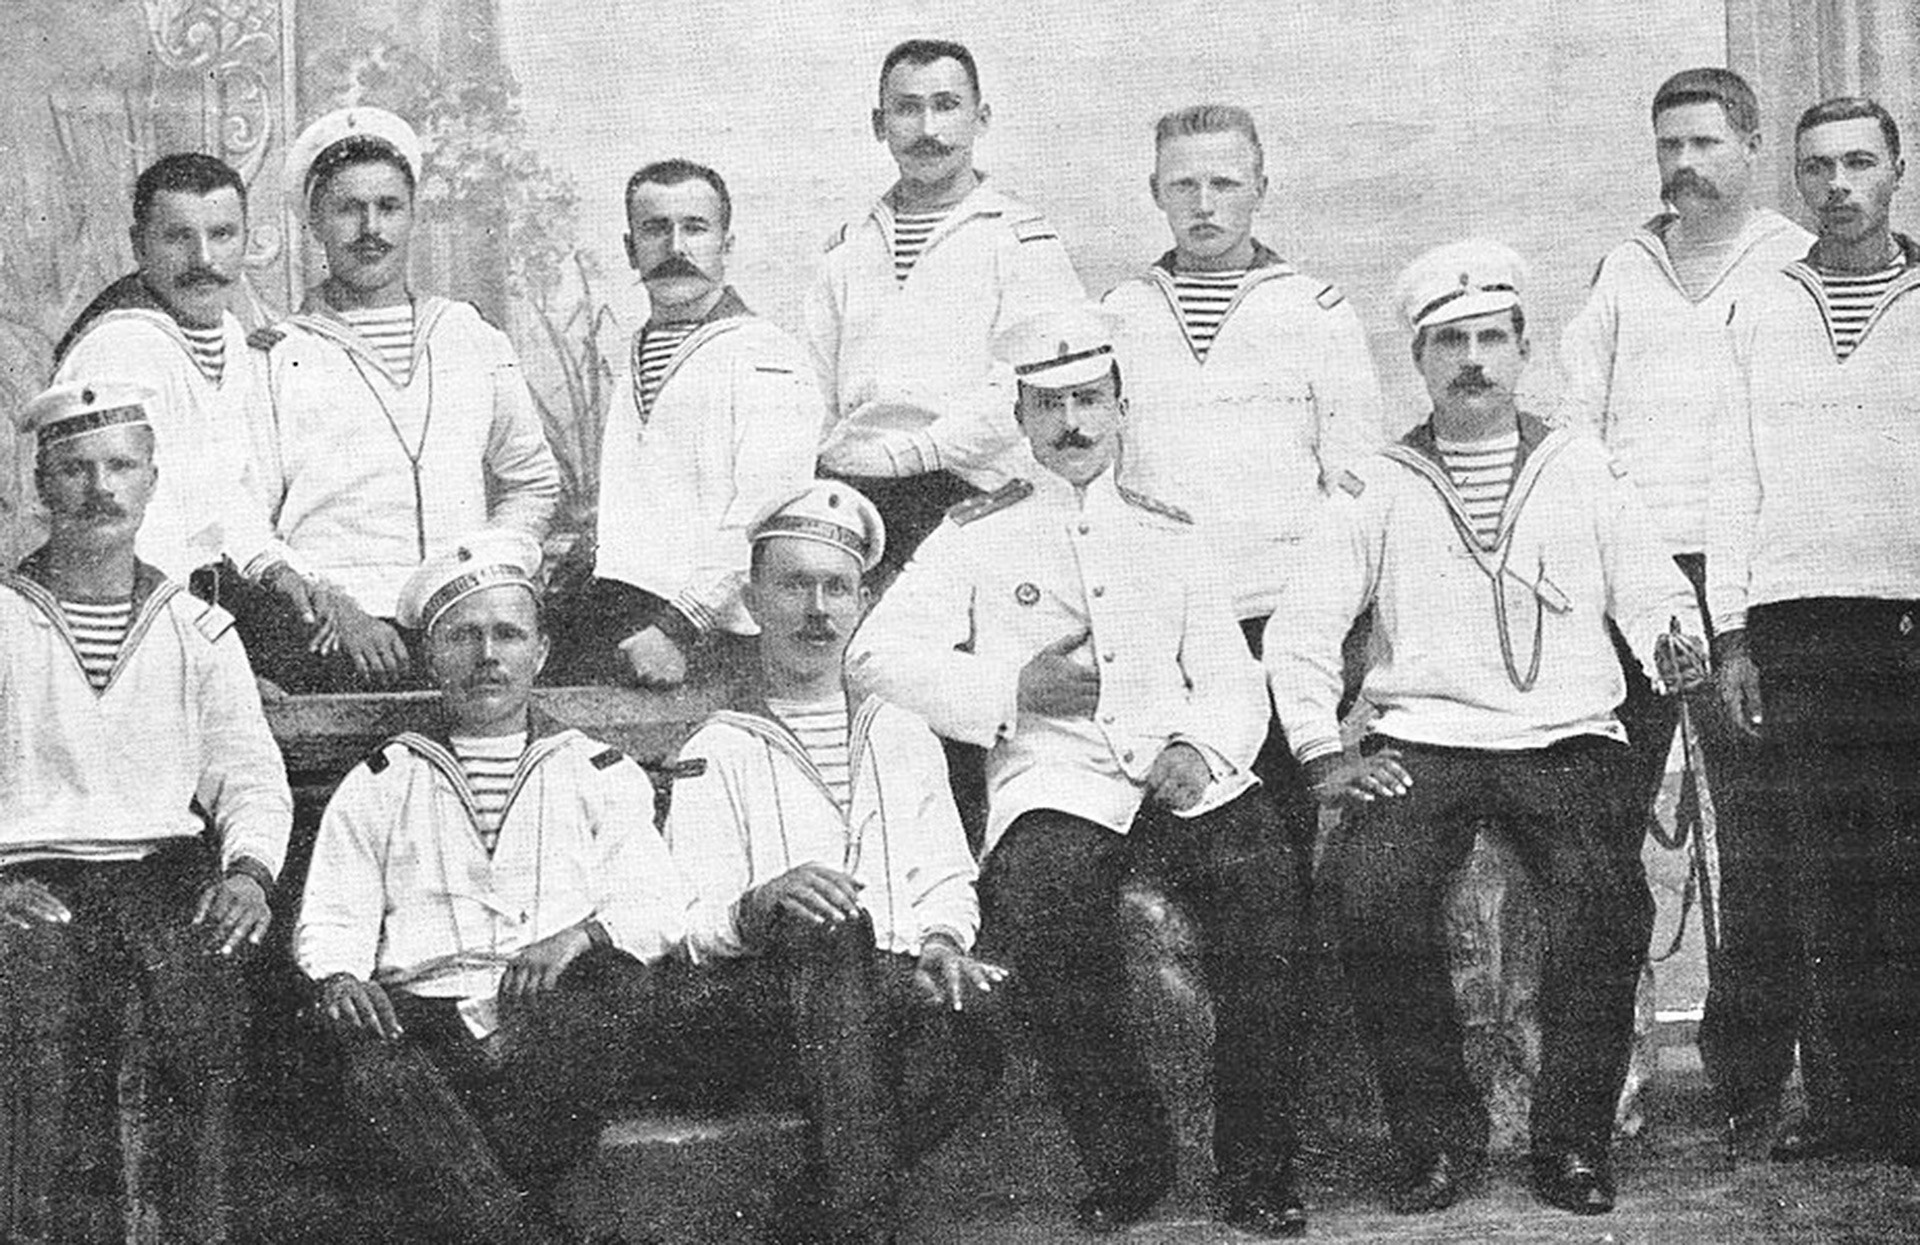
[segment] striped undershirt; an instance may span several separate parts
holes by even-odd
[[[226,337],[223,325],[205,329],[181,324],[180,329],[187,342],[194,361],[205,378],[213,384],[219,384],[224,373],[225,343]]]
[[[1174,286],[1183,331],[1198,360],[1205,360],[1227,310],[1247,274],[1247,269],[1213,272],[1178,272],[1174,274]]]
[[[769,698],[768,706],[795,735],[815,765],[836,802],[844,809],[850,804],[849,715],[845,695],[836,695],[826,700],[805,702]]]
[[[951,213],[951,207],[920,213],[895,212],[893,216],[892,243],[895,276],[898,283],[904,283],[918,259],[923,253],[932,234]]]
[[[489,856],[495,852],[507,798],[519,760],[527,745],[527,733],[523,731],[506,735],[482,737],[451,736],[449,741],[474,796],[479,834]]]
[[[1892,265],[1872,274],[1839,273],[1820,270],[1819,275],[1828,301],[1830,324],[1837,358],[1843,360],[1849,357],[1863,336],[1869,319],[1880,305],[1893,281],[1904,271],[1904,260],[1897,260]]]
[[[397,305],[346,310],[340,313],[342,319],[356,330],[375,350],[385,370],[403,385],[410,379],[415,333],[414,308],[411,300]]]
[[[90,685],[97,691],[105,688],[131,623],[132,600],[103,604],[77,602],[61,599],[58,603],[74,640],[83,669]]]
[[[697,320],[648,325],[642,330],[637,367],[637,388],[643,414],[649,415],[659,392],[672,357],[682,344],[700,326]]]
[[[1492,548],[1496,542],[1501,513],[1510,492],[1519,445],[1519,435],[1516,429],[1501,436],[1484,441],[1460,442],[1436,439],[1437,449],[1451,481],[1464,504],[1474,535],[1483,548]]]

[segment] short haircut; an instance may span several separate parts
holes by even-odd
[[[897,45],[887,53],[880,70],[878,88],[883,95],[887,77],[896,65],[924,66],[942,59],[954,59],[963,67],[976,100],[980,98],[980,80],[973,54],[962,44],[954,41],[930,39],[909,39]]]
[[[1421,359],[1425,349],[1428,333],[1445,325],[1434,325],[1420,328],[1416,333],[1411,346],[1413,358],[1417,361]],[[1516,340],[1524,339],[1526,320],[1524,309],[1516,303],[1510,310],[1514,336]]]
[[[310,166],[304,189],[306,201],[310,204],[315,197],[322,193],[332,178],[346,168],[367,163],[385,163],[398,170],[405,181],[410,198],[416,190],[415,177],[411,166],[398,149],[386,140],[370,134],[355,134],[331,144],[322,151]]]
[[[623,211],[629,209],[635,192],[642,184],[675,185],[694,180],[704,181],[714,190],[720,202],[720,227],[723,232],[730,229],[731,213],[731,199],[727,185],[719,173],[710,167],[683,158],[675,157],[650,163],[637,170],[628,180],[623,199]]]
[[[1891,158],[1898,159],[1901,153],[1899,130],[1891,114],[1875,100],[1865,97],[1836,97],[1816,103],[1802,113],[1795,127],[1795,142],[1810,129],[1823,124],[1861,118],[1871,118],[1878,122]]]
[[[1154,128],[1156,151],[1172,139],[1192,135],[1214,133],[1238,133],[1245,136],[1256,153],[1256,171],[1264,171],[1264,152],[1253,117],[1247,109],[1235,105],[1204,103],[1190,106],[1167,113],[1158,119]]]
[[[1681,71],[1668,78],[1656,91],[1651,106],[1651,116],[1655,123],[1664,111],[1679,106],[1711,102],[1719,104],[1730,126],[1742,136],[1751,135],[1759,129],[1759,109],[1754,91],[1745,79],[1731,70],[1717,67],[1701,67]]]
[[[1116,359],[1111,365],[1109,373],[1114,383],[1114,396],[1117,402],[1123,395],[1123,378],[1120,363]],[[1016,383],[1016,401],[1014,411],[1017,424],[1019,420],[1019,398],[1030,389],[1037,389],[1039,386],[1031,386],[1022,380]],[[1069,386],[1074,389],[1080,386]],[[1094,383],[1090,381],[1082,383]]]
[[[237,192],[244,212],[247,196],[245,184],[237,171],[220,159],[202,152],[184,152],[166,155],[155,161],[139,174],[134,185],[132,210],[134,230],[144,229],[151,216],[155,201],[162,192],[181,192],[203,197],[223,188],[230,188]]]

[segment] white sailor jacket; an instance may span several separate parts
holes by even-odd
[[[1190,816],[1218,806],[1253,784],[1249,768],[1265,732],[1266,716],[1259,666],[1252,660],[1202,541],[1183,511],[1116,485],[1109,470],[1081,490],[1043,469],[1035,477],[955,508],[875,607],[848,648],[850,678],[919,714],[941,735],[988,747],[989,849],[1018,814],[1054,808],[1125,832],[1139,809],[1147,773],[1169,742],[1192,742],[1208,760],[1216,778]],[[1017,704],[1020,672],[1042,648],[1085,630],[1090,638],[1073,656],[1096,667],[1102,683],[1094,717],[1068,720],[1025,712]]]
[[[1009,370],[993,356],[994,341],[1003,331],[1043,310],[1085,300],[1084,290],[1056,230],[1041,214],[983,182],[956,206],[930,238],[904,283],[894,277],[891,207],[883,197],[863,218],[834,232],[805,305],[805,337],[828,407],[819,460],[826,469],[844,474],[904,476],[949,469],[980,488],[997,488],[1021,468],[1020,435],[1012,417],[1016,390]],[[852,447],[877,442],[882,463]]]
[[[1438,457],[1429,422],[1346,475],[1302,554],[1312,571],[1289,583],[1267,625],[1262,646],[1274,704],[1294,752],[1303,761],[1339,752],[1343,641],[1353,620],[1371,604],[1376,614],[1362,696],[1378,709],[1373,730],[1405,741],[1475,749],[1534,749],[1583,733],[1626,738],[1613,711],[1625,695],[1624,677],[1606,625],[1611,616],[1656,685],[1655,644],[1673,625],[1697,640],[1702,633],[1695,593],[1663,545],[1638,492],[1591,433],[1549,429],[1524,413],[1520,418],[1521,456],[1492,551],[1471,540],[1471,522]]]
[[[633,357],[614,385],[602,436],[595,575],[639,587],[669,602],[699,629],[754,634],[756,630],[740,599],[750,560],[745,527],[763,508],[795,496],[811,480],[824,409],[811,367],[798,343],[772,323],[751,314],[730,290],[712,315],[680,345],[669,362],[651,412],[642,414],[637,385],[639,334],[632,339]]]
[[[230,615],[191,596],[150,566],[137,565],[131,623],[106,688],[96,691],[89,683],[63,613],[43,579],[37,554],[0,579],[0,863],[38,857],[136,860],[170,841],[200,836],[211,823],[223,870],[248,857],[273,878],[284,862],[293,808],[284,767],[262,712],[256,684]]]
[[[666,828],[668,844],[691,890],[686,943],[695,962],[751,953],[738,928],[738,904],[747,891],[801,864],[816,863],[849,873],[863,885],[861,903],[871,916],[879,950],[918,956],[926,936],[943,933],[964,950],[972,945],[978,927],[977,870],[952,799],[943,750],[929,728],[911,713],[873,697],[853,708],[849,728],[850,804],[844,808],[834,799],[798,738],[768,709],[722,711],[711,718],[683,746]]]
[[[682,939],[686,904],[684,887],[654,824],[654,791],[645,773],[625,754],[534,713],[491,857],[481,841],[470,786],[446,739],[418,731],[399,734],[347,774],[324,811],[293,942],[298,966],[315,981],[343,972],[430,997],[490,998],[514,953],[590,917],[598,922],[615,946],[644,961],[656,960]]]
[[[509,340],[467,304],[423,295],[417,298],[412,372],[405,384],[388,374],[374,347],[316,297],[285,324],[269,355],[269,401],[255,414],[255,453],[275,530],[297,568],[335,583],[372,615],[393,617],[403,584],[425,558],[486,525],[520,529],[537,541],[544,539],[560,494],[559,472]]]

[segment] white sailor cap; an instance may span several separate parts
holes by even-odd
[[[416,183],[420,180],[423,160],[423,145],[415,130],[399,116],[384,109],[368,106],[354,106],[333,111],[312,122],[293,142],[288,149],[283,183],[287,192],[305,205],[310,195],[309,177],[316,162],[331,146],[351,138],[371,139],[392,149],[408,166]]]
[[[1009,328],[997,342],[997,353],[1011,365],[1018,382],[1040,388],[1061,389],[1088,383],[1106,375],[1116,365],[1112,317],[1094,305],[1065,305],[1035,314]]]
[[[1431,248],[1407,265],[1396,282],[1393,300],[1405,325],[1413,331],[1519,306],[1528,276],[1527,264],[1517,252],[1501,243],[1485,239],[1468,239]]]
[[[842,550],[857,560],[863,571],[871,571],[880,561],[885,549],[885,529],[879,512],[862,493],[841,481],[817,480],[797,495],[764,509],[746,529],[750,545],[774,537],[789,537],[820,542]]]
[[[536,577],[541,561],[541,546],[524,532],[489,528],[428,559],[413,573],[400,594],[395,618],[405,627],[427,632],[448,609],[469,595],[495,586],[518,585],[537,595]]]
[[[134,425],[151,427],[147,406],[158,397],[151,388],[120,381],[74,381],[51,386],[17,410],[15,418],[19,433],[35,436],[41,448],[116,427]]]

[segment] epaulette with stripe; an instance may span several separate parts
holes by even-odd
[[[626,754],[618,748],[609,747],[590,758],[590,764],[597,770],[604,771],[625,758]]]
[[[1323,310],[1330,311],[1343,303],[1346,298],[1344,290],[1336,284],[1330,283],[1322,288],[1315,297],[1315,301]]]
[[[286,336],[285,330],[275,326],[262,326],[249,331],[246,339],[249,347],[266,353],[279,344]]]
[[[215,605],[203,603],[200,613],[194,618],[194,625],[209,643],[216,643],[236,625],[236,620],[230,613]]]
[[[1017,240],[1024,243],[1048,240],[1058,240],[1059,236],[1057,231],[1044,216],[1034,216],[1012,222],[1012,227]]]
[[[1365,490],[1365,482],[1352,471],[1342,469],[1335,478],[1335,485],[1341,490],[1356,498],[1361,497]]]
[[[1014,479],[993,492],[957,503],[946,511],[946,517],[957,525],[964,526],[1011,506],[1031,495],[1035,488],[1028,480]]]
[[[1120,484],[1118,491],[1123,499],[1136,507],[1183,524],[1191,524],[1195,521],[1187,511],[1170,503],[1164,502]]]
[[[362,762],[371,774],[378,775],[390,766],[390,759],[387,754],[387,748],[392,741],[384,741],[373,751],[363,758]]]
[[[652,776],[667,784],[701,776],[706,773],[708,764],[706,758],[692,758],[665,764],[646,765],[642,767]]]
[[[849,224],[843,223],[829,234],[823,245],[823,253],[830,252],[845,242],[849,231]]]

